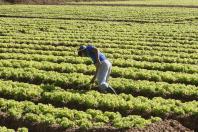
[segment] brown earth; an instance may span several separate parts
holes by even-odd
[[[165,120],[163,121],[157,122],[149,125],[143,129],[135,128],[130,130],[136,132],[138,131],[141,132],[139,131],[144,132],[166,132],[164,131],[169,132],[188,132],[193,131],[181,125],[178,121],[174,120]]]

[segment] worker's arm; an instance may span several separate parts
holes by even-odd
[[[97,75],[100,64],[98,63],[95,64],[96,68],[96,72],[95,72],[93,77],[90,83],[94,83],[95,80]]]
[[[96,48],[94,46],[92,50],[96,56],[96,65],[97,63],[100,64],[101,63],[99,57],[99,50]]]
[[[96,56],[96,63],[95,64],[96,68],[96,72],[95,72],[93,77],[90,83],[94,83],[94,82],[96,78],[96,76],[98,72],[99,66],[100,68],[100,62],[101,64],[99,57],[99,50],[98,49],[94,47],[92,50],[95,54]]]

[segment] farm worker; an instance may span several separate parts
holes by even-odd
[[[100,90],[105,93],[109,92],[112,93],[116,94],[115,90],[108,84],[108,79],[110,75],[112,67],[112,65],[110,61],[106,58],[104,54],[100,52],[97,48],[91,45],[87,45],[89,46],[80,46],[79,50],[78,51],[78,55],[82,57],[90,57],[92,60],[96,68],[96,71],[90,83],[91,84],[93,84],[96,79],[99,85]]]

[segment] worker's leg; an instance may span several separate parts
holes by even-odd
[[[106,81],[108,84],[108,80],[111,72],[112,66],[111,62],[106,62],[110,64],[107,64],[110,66],[108,72],[107,79],[106,77]],[[108,86],[108,87],[106,91],[109,93],[112,93],[117,94],[115,90],[109,85]]]
[[[106,92],[108,88],[108,83],[106,82],[108,74],[109,69],[110,67],[110,63],[108,63],[108,60],[104,60],[106,61],[102,61],[99,68],[97,76],[97,80],[99,85],[99,88],[104,92]]]
[[[109,66],[108,73],[106,79],[107,84],[108,82],[108,80],[110,76],[112,68],[112,66],[111,62],[107,62],[110,64],[108,64]]]

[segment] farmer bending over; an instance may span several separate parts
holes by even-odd
[[[107,93],[107,92],[116,94],[115,90],[109,86],[109,84],[107,83],[111,72],[112,66],[111,62],[108,60],[107,59],[104,54],[103,54],[95,47],[91,45],[87,45],[89,46],[80,46],[79,50],[78,51],[78,55],[82,57],[90,57],[92,60],[96,68],[96,71],[90,83],[91,84],[93,84],[97,78],[97,81],[99,85],[100,90],[105,93]]]

